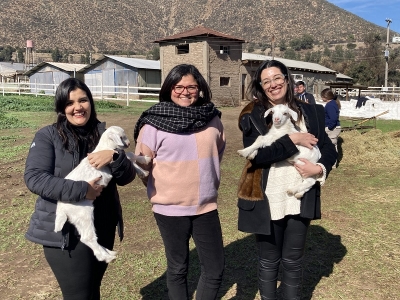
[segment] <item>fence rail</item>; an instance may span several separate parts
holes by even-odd
[[[158,99],[160,88],[143,87],[135,86],[130,86],[128,81],[125,86],[121,85],[117,86],[99,85],[94,86],[88,85],[88,86],[92,93],[94,99],[126,101],[128,107],[130,101],[153,102],[158,102]],[[0,89],[3,96],[6,94],[30,95],[41,96],[54,96],[57,88],[59,84],[52,84],[23,82],[9,83],[2,82],[0,85]]]

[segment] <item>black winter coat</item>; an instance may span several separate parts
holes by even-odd
[[[70,202],[77,202],[85,199],[88,183],[84,181],[67,180],[63,178],[79,164],[79,147],[75,144],[70,132],[68,135],[70,148],[75,150],[70,153],[65,148],[54,124],[40,129],[36,134],[30,148],[25,167],[24,180],[29,190],[39,196],[36,202],[35,209],[30,221],[30,225],[25,236],[30,241],[47,246],[66,248],[69,243],[69,233],[77,234],[70,223],[66,222],[62,232],[54,232],[54,226],[57,201]],[[96,231],[99,235],[103,231],[115,230],[117,224],[120,240],[123,240],[123,228],[122,211],[116,185],[125,185],[131,182],[135,177],[136,173],[131,162],[126,156],[124,151],[118,150],[119,154],[117,159],[109,165],[112,173],[113,178],[101,194],[94,202],[94,220]],[[100,134],[105,132],[105,123],[100,123],[98,127]]]
[[[288,135],[285,135],[278,139],[270,146],[258,150],[258,154],[251,162],[251,169],[262,169],[260,176],[256,177],[259,182],[261,192],[260,199],[254,200],[244,199],[239,196],[238,203],[239,212],[238,221],[238,230],[245,232],[269,235],[271,220],[268,201],[265,191],[270,168],[273,163],[284,160],[292,156],[298,152],[296,145],[292,142]],[[312,105],[301,102],[297,102],[299,108],[303,114],[308,132],[313,134],[318,140],[318,146],[322,155],[318,162],[324,165],[328,175],[337,159],[337,153],[334,146],[325,131],[325,125],[324,108],[320,105]],[[242,113],[239,122],[240,129],[243,131],[243,142],[245,148],[254,143],[258,136],[266,134],[268,130],[264,116],[266,109],[259,103],[252,102],[242,110],[244,111],[250,107],[251,113]],[[301,211],[300,216],[310,219],[318,219],[321,217],[320,200],[320,185],[318,181],[301,199]]]

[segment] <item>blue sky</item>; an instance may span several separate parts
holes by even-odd
[[[331,3],[368,21],[383,27],[386,28],[387,26],[386,17],[392,20],[389,28],[394,31],[400,34],[400,0],[327,0]]]

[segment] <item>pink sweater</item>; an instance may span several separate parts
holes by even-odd
[[[153,158],[153,165],[147,182],[147,193],[153,207],[153,212],[168,216],[187,216],[203,214],[216,209],[218,192],[220,181],[220,164],[225,147],[225,136],[220,118],[216,116],[203,130],[193,133],[174,134],[159,130],[147,124],[140,131],[136,147],[136,154],[148,155]]]

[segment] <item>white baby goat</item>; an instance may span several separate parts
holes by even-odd
[[[99,261],[104,261],[108,263],[116,258],[116,252],[108,249],[98,244],[94,224],[93,209],[93,200],[85,200],[73,203],[58,201],[56,212],[55,227],[54,231],[57,232],[61,230],[67,220],[76,227],[80,235],[80,241],[85,244],[93,250],[94,254]],[[112,175],[109,166],[104,166],[99,169],[94,168],[89,162],[87,157],[81,161],[79,165],[70,172],[65,178],[76,181],[83,180],[88,182],[96,178],[101,177],[97,184],[107,186],[112,179]],[[130,146],[130,142],[122,128],[117,126],[111,126],[103,133],[96,148],[93,152],[97,152],[101,150],[105,150],[124,149]],[[145,165],[148,159],[144,157],[134,157],[134,159],[140,159]],[[133,162],[136,170],[140,173],[146,172]]]
[[[294,133],[298,131],[289,118],[292,117],[294,121],[297,121],[297,113],[285,105],[279,104],[269,109],[265,112],[264,117],[267,117],[270,112],[273,112],[272,121],[273,119],[273,125],[266,135],[260,135],[252,145],[244,149],[238,151],[239,154],[244,157],[251,160],[257,155],[258,149],[271,145],[276,140],[286,134]],[[305,164],[298,158],[304,158],[315,164],[320,159],[321,154],[317,146],[315,146],[311,149],[300,145],[296,145],[299,151],[298,153],[287,159],[288,163]],[[307,191],[309,191],[316,181],[314,177],[303,178],[302,183],[296,186],[292,186],[287,190],[288,194],[293,195],[297,198],[301,198]]]

